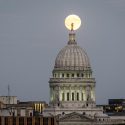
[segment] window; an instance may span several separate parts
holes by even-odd
[[[81,77],[84,77],[84,74],[82,72]]]
[[[74,74],[72,74],[72,77],[74,77]]]
[[[19,125],[24,125],[24,117],[19,117]]]
[[[74,101],[74,93],[72,93],[72,101]]]
[[[28,117],[27,120],[27,125],[32,125],[32,117]]]
[[[69,101],[69,93],[67,93],[67,101]]]
[[[79,77],[79,73],[77,73],[77,77]]]
[[[43,123],[44,125],[48,125],[48,118],[44,117],[43,118]]]
[[[62,74],[62,77],[64,77],[64,74]]]
[[[67,74],[67,77],[69,77],[69,74]]]
[[[65,99],[64,93],[62,93],[62,101],[66,100]]]
[[[77,93],[77,101],[79,101],[79,93]]]
[[[54,118],[52,116],[51,121],[51,125],[54,125]]]

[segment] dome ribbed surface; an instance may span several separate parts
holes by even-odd
[[[65,69],[70,70],[68,69],[75,70],[83,70],[87,68],[91,68],[90,67],[89,59],[85,51],[80,47],[76,44],[70,44],[72,45],[68,45],[63,48],[58,54],[55,61],[55,69],[58,69],[67,70]]]

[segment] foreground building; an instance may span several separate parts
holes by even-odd
[[[44,101],[30,101],[22,102],[16,99],[18,98],[15,96],[0,96],[0,116],[24,116],[22,117],[27,116],[27,117],[32,116],[38,116],[42,115],[43,110],[47,107],[48,107],[48,104]]]

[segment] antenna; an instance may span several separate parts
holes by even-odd
[[[8,104],[10,104],[10,85],[8,83]]]

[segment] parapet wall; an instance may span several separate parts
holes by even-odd
[[[0,119],[0,125],[56,125],[56,121],[54,117],[44,117],[40,116],[30,117],[12,117],[14,116],[5,117],[1,116]]]

